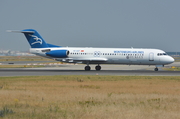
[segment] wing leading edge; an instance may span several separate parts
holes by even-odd
[[[73,63],[80,62],[85,63],[89,62],[90,63],[101,62],[105,62],[109,59],[103,58],[65,58],[67,59],[63,59],[62,61],[67,62],[75,62]]]

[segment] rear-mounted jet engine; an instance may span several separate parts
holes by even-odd
[[[51,51],[46,53],[47,56],[58,58],[64,58],[68,57],[69,53],[69,51],[67,50],[53,50]]]

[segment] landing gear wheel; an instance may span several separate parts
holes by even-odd
[[[101,70],[101,66],[96,66],[95,68],[97,71]]]
[[[154,71],[158,71],[158,70],[157,66],[154,70]]]
[[[91,67],[89,66],[85,66],[85,71],[90,71],[91,69]]]

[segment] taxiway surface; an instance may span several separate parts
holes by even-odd
[[[180,76],[180,71],[165,71],[160,68],[159,67],[159,71],[155,72],[154,70],[154,66],[144,66],[134,65],[130,66],[126,65],[101,65],[103,70],[99,71],[94,70],[95,65],[91,65],[91,71],[84,71],[84,66],[86,65],[59,65],[54,67],[36,68],[1,68],[0,71],[0,76],[34,76],[53,75],[118,75],[139,76]],[[167,67],[176,66],[180,66],[180,63],[174,63],[170,65],[167,65]]]

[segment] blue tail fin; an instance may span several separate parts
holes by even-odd
[[[56,47],[62,47],[60,46],[59,46],[51,44],[46,43],[45,41],[36,30],[32,29],[26,29],[24,30],[19,31],[13,30],[7,30],[7,32],[11,32],[24,33],[24,34],[28,41],[32,49],[33,48],[41,48]]]
[[[22,34],[23,32],[28,41],[32,49],[33,48],[45,48],[50,47],[48,45],[36,30],[32,29],[27,29],[20,31]]]

